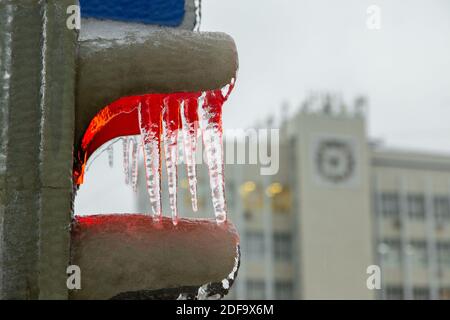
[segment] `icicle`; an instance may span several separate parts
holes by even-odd
[[[139,154],[138,151],[138,142],[135,136],[134,136],[130,139],[132,152],[131,163],[131,171],[130,179],[133,191],[137,192],[138,172],[138,158]]]
[[[230,90],[230,84],[228,84],[221,89],[221,93],[222,97],[226,98],[225,97],[229,94],[228,93]]]
[[[227,218],[226,207],[225,193],[224,174],[223,155],[222,126],[222,106],[225,100],[220,89],[206,93],[206,95],[203,107],[203,126],[202,124],[203,137],[210,179],[210,185],[214,210],[217,222],[225,222]]]
[[[190,98],[183,101],[183,113],[186,124],[183,130],[184,152],[184,156],[186,164],[189,187],[191,195],[192,208],[194,212],[198,212],[197,191],[196,157],[198,127],[199,123],[198,114],[198,102],[197,98]]]
[[[111,167],[111,169],[114,165],[114,152],[113,145],[112,143],[107,147],[108,161],[109,167]]]
[[[195,22],[194,26],[193,31],[197,32],[200,31],[201,13],[201,0],[194,0],[195,12]]]
[[[125,179],[125,184],[128,185],[129,185],[130,179],[130,168],[129,141],[130,141],[128,137],[124,137],[122,140],[123,144],[123,163]]]
[[[232,78],[230,84],[228,84],[221,89],[221,94],[224,100],[222,103],[226,101],[231,93],[235,85],[235,80],[236,79]]]
[[[179,100],[174,97],[167,97],[164,101],[163,121],[164,127],[164,142],[166,163],[168,182],[169,202],[172,215],[172,219],[175,226],[178,222],[177,201],[177,174],[178,152],[178,131],[181,127],[180,108]]]
[[[161,152],[160,148],[161,130],[161,99],[144,98],[139,106],[138,111],[139,126],[140,128],[144,154],[144,160],[146,172],[147,188],[150,200],[151,207],[154,218],[160,220],[162,215],[161,206]]]

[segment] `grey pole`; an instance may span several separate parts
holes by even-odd
[[[0,271],[1,277],[0,298],[35,299],[67,298],[66,269],[69,258],[69,226],[72,208],[72,153],[74,134],[75,58],[77,30],[68,30],[66,23],[68,6],[79,3],[74,0],[63,0],[31,1],[20,0],[0,2],[0,75],[0,118],[1,128],[0,151]]]

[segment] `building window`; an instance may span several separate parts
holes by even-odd
[[[381,213],[384,217],[389,218],[399,218],[400,207],[399,202],[399,195],[396,193],[382,193],[381,196]]]
[[[438,196],[434,197],[434,213],[436,218],[436,222],[439,223],[450,220],[450,200],[448,197],[444,196]]]
[[[429,300],[430,298],[429,292],[428,288],[416,287],[414,288],[413,289],[413,296],[414,300]]]
[[[400,286],[387,286],[386,289],[386,299],[389,300],[403,300],[403,288]]]
[[[253,260],[257,260],[261,259],[264,255],[264,237],[262,232],[258,232],[251,231],[247,232],[246,231],[245,242],[245,253],[244,253],[247,257],[248,258]]]
[[[450,267],[450,242],[438,242],[437,245],[438,256],[439,264],[442,267]]]
[[[408,253],[410,254],[411,263],[416,266],[422,267],[426,267],[428,262],[427,251],[427,249],[425,241],[418,241],[414,240],[410,242],[410,245]]]
[[[290,213],[292,210],[292,194],[290,190],[289,186],[282,186],[279,192],[272,194],[271,199],[272,199],[271,204],[271,208],[274,213]]]
[[[274,250],[274,257],[276,261],[291,261],[292,255],[292,239],[291,234],[285,233],[275,233],[274,236],[274,244],[273,242]]]
[[[408,206],[408,212],[410,219],[421,220],[423,220],[425,216],[425,200],[423,195],[415,194],[411,194],[407,196]]]
[[[261,300],[265,299],[265,283],[264,281],[256,280],[248,280],[247,283],[247,298],[250,300]]]
[[[251,212],[260,211],[263,207],[264,200],[263,195],[263,190],[260,184],[253,181],[248,181],[243,184],[239,187],[239,192],[242,198],[243,202],[244,209]]]
[[[383,264],[387,267],[397,267],[400,265],[401,261],[401,249],[400,240],[398,239],[385,239],[382,243],[382,247],[383,249],[381,253],[382,254]]]
[[[276,281],[275,284],[275,296],[277,300],[292,300],[294,297],[294,287],[292,282],[290,281]]]

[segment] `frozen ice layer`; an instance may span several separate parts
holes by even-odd
[[[202,133],[210,179],[212,201],[217,222],[221,223],[226,221],[227,215],[224,175],[222,129],[222,108],[234,86],[234,78],[228,85],[221,89],[191,93],[153,94],[126,97],[118,100],[102,109],[92,120],[82,139],[74,172],[75,180],[78,185],[83,182],[85,164],[94,151],[107,141],[120,136],[128,136],[123,139],[123,152],[125,181],[136,190],[137,176],[137,160],[139,156],[138,142],[134,135],[140,136],[145,167],[146,184],[151,208],[151,215],[159,221],[163,211],[161,204],[161,172],[163,160],[166,166],[168,182],[169,206],[173,223],[177,225],[178,217],[177,200],[179,137],[183,136],[184,157],[189,184],[193,210],[197,211],[197,183],[196,154],[199,132]]]
[[[134,136],[130,138],[131,148],[132,151],[131,160],[130,179],[133,191],[135,192],[137,191],[138,175],[138,165],[139,155],[138,153],[139,147],[137,139]]]
[[[130,182],[130,171],[129,173],[130,167],[130,160],[129,145],[129,141],[128,137],[124,137],[122,140],[123,146],[123,164],[124,170],[125,184],[127,184],[127,186]]]
[[[170,218],[164,218],[158,224],[150,217],[143,215],[100,215],[94,216],[78,217],[72,224],[72,246],[71,263],[79,266],[82,271],[82,290],[71,290],[71,299],[140,298],[201,298],[205,299],[215,295],[224,296],[235,279],[239,263],[239,237],[232,223],[217,224],[212,220],[193,220],[179,219],[178,225],[174,226]]]
[[[108,158],[108,162],[110,168],[111,166],[111,169],[114,165],[114,149],[113,144],[112,144],[108,146],[107,150]]]
[[[162,216],[161,203],[161,136],[162,124],[161,120],[162,108],[162,101],[160,96],[149,96],[143,99],[142,99],[138,106],[138,118],[144,154],[144,160],[147,183],[147,189],[149,196],[153,216],[158,219]]]
[[[79,47],[76,97],[76,141],[80,140],[90,121],[103,107],[123,97],[154,93],[201,92],[222,88],[235,78],[238,68],[238,57],[236,47],[232,38],[224,33],[208,32],[194,32],[182,30],[156,28],[144,34],[130,30],[130,32],[116,34],[112,32],[108,38],[94,37],[81,40]]]
[[[222,107],[225,100],[221,90],[206,92],[206,95],[203,106],[203,123],[202,127],[203,135],[203,141],[205,149],[209,174],[213,206],[215,215],[218,222],[225,222],[227,217],[227,212],[225,196],[224,168],[223,157],[222,119]]]
[[[198,114],[198,97],[191,97],[183,101],[184,129],[183,128],[184,151],[184,157],[186,165],[189,188],[191,195],[191,199],[193,211],[197,212],[198,208],[197,191],[197,184],[196,161],[195,156],[196,156],[198,136],[199,119]]]
[[[215,212],[218,222],[226,221],[226,210],[223,180],[222,152],[221,114],[214,114],[205,130],[199,130],[199,111],[206,100],[209,115],[221,109],[233,86],[238,68],[238,59],[236,47],[232,38],[224,33],[200,32],[161,28],[149,28],[144,31],[112,27],[105,32],[103,23],[101,32],[96,27],[80,38],[77,66],[75,140],[76,156],[74,179],[77,185],[82,184],[85,165],[91,154],[104,143],[116,137],[139,135],[144,157],[148,192],[151,205],[151,214],[158,218],[162,215],[161,200],[161,168],[163,159],[168,173],[170,209],[174,224],[177,220],[177,192],[178,132],[183,138],[184,155],[193,209],[197,211],[197,185],[195,156],[199,131],[206,135],[205,145],[208,152],[208,161]],[[136,187],[133,172],[136,164],[129,165],[130,157],[129,152],[138,153],[139,149],[130,151],[129,145],[124,153],[125,167],[125,181]]]
[[[169,200],[173,223],[177,224],[178,219],[177,204],[177,175],[178,153],[178,134],[181,127],[181,122],[180,105],[182,98],[176,95],[170,95],[165,98],[163,102],[164,136],[165,159],[167,171],[168,184]]]

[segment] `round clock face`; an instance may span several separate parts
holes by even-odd
[[[354,173],[355,167],[355,160],[352,147],[344,141],[330,139],[321,141],[318,146],[315,157],[318,173],[325,179],[333,183],[340,183],[350,179]]]

